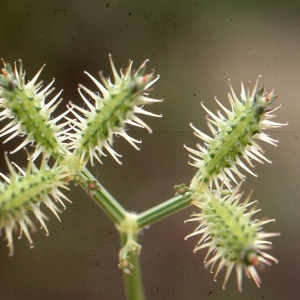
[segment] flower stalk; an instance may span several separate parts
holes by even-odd
[[[147,226],[155,223],[173,214],[178,212],[183,209],[191,205],[192,199],[190,194],[186,194],[183,198],[183,196],[177,196],[167,200],[143,212],[138,214],[137,219],[136,221],[139,228],[143,228]]]
[[[126,269],[130,270],[130,275],[128,275],[128,272],[123,272],[123,277],[125,288],[126,294],[126,298],[132,300],[146,300],[144,290],[141,270],[140,257],[135,252],[131,252],[126,259],[120,261],[119,268],[126,270]],[[128,243],[128,235],[124,232],[120,232],[121,249],[124,249]],[[138,237],[136,233],[132,237],[137,244],[138,242]]]
[[[80,185],[87,193],[97,204],[109,217],[115,224],[119,224],[124,221],[126,216],[127,212],[122,206],[97,180],[86,167],[80,174]],[[91,181],[96,181],[100,188],[95,191],[96,192],[91,194],[87,186],[87,179]]]

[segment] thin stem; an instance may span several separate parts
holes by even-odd
[[[112,221],[121,226],[125,230],[120,230],[121,247],[120,254],[123,250],[127,253],[124,258],[120,257],[120,264],[125,263],[134,267],[132,268],[128,268],[129,274],[123,270],[123,278],[126,294],[128,300],[145,300],[139,253],[132,251],[132,244],[139,246],[138,243],[138,233],[143,227],[156,222],[190,205],[191,203],[191,195],[189,194],[185,197],[180,196],[172,198],[134,217],[131,223],[131,214],[128,215],[126,211],[118,202],[114,197],[110,195],[91,173],[86,168],[81,172],[83,181],[80,183],[83,188],[112,220]],[[101,188],[94,190],[92,194],[90,192],[87,183],[88,180],[93,182]],[[130,223],[125,222],[128,218]]]
[[[83,185],[82,183],[80,184],[82,187],[97,204],[110,218],[115,224],[119,224],[124,220],[127,213],[126,211],[114,197],[105,189],[89,171],[86,167],[81,173],[84,175],[82,175],[85,179],[87,178],[91,181],[95,181],[100,188],[101,189],[94,190],[96,191],[92,194],[88,191],[87,186]]]
[[[88,189],[86,185],[81,183],[82,188],[86,191],[89,195],[100,207],[112,220],[116,224],[120,225],[123,220],[125,219],[127,212],[113,196],[105,189],[89,171],[86,167],[81,173],[83,178],[94,182],[101,188],[96,190],[91,194]],[[187,194],[186,197],[178,196],[179,197],[174,197],[150,209],[138,214],[136,221],[137,226],[141,228],[159,221],[164,218],[181,210],[191,205],[191,201],[192,199],[190,194]]]
[[[123,272],[123,279],[125,287],[126,295],[127,299],[130,300],[146,300],[145,296],[144,291],[141,270],[140,259],[139,255],[138,255],[134,253],[130,253],[129,256],[129,260],[131,264],[135,267],[130,271],[130,275]],[[127,240],[127,234],[123,232],[120,232],[121,245],[121,249],[126,246]],[[136,233],[133,236],[135,241],[138,242],[138,238]]]
[[[164,218],[185,208],[191,205],[191,203],[192,199],[190,194],[187,194],[186,197],[178,196],[179,197],[174,197],[154,207],[139,214],[138,213],[137,219],[136,221],[139,228],[142,228],[146,226],[154,223]]]

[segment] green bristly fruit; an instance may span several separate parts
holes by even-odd
[[[4,109],[0,112],[0,120],[9,119],[13,118],[13,120],[0,130],[0,136],[11,134],[4,142],[6,142],[19,135],[27,137],[12,153],[21,149],[29,143],[35,142],[36,146],[35,151],[31,158],[35,159],[42,151],[46,153],[49,158],[52,153],[59,155],[66,153],[63,142],[66,138],[63,128],[67,123],[56,125],[57,122],[63,118],[66,113],[59,116],[54,119],[49,118],[52,113],[60,102],[57,100],[61,92],[56,95],[52,100],[45,104],[45,98],[54,90],[49,88],[53,85],[54,80],[42,90],[42,83],[35,84],[43,68],[37,73],[31,81],[25,84],[25,74],[20,61],[20,67],[17,71],[16,63],[14,72],[9,64],[4,63],[5,68],[2,69],[2,75],[0,75],[0,108]]]
[[[262,225],[276,220],[272,219],[264,221],[251,220],[252,215],[259,211],[252,207],[248,212],[247,209],[257,201],[249,202],[251,194],[247,198],[244,203],[240,203],[241,194],[237,194],[241,184],[234,189],[232,194],[221,198],[220,192],[212,193],[204,185],[202,188],[202,194],[201,201],[193,201],[194,205],[201,209],[201,213],[194,213],[188,221],[195,221],[200,223],[192,234],[188,235],[186,238],[197,235],[202,235],[193,252],[195,252],[203,248],[209,248],[205,260],[206,267],[211,266],[211,272],[218,260],[219,262],[214,278],[215,279],[220,271],[223,267],[227,268],[223,286],[224,288],[234,266],[237,273],[238,290],[242,291],[242,273],[244,270],[248,277],[252,277],[256,284],[260,286],[261,281],[255,267],[261,267],[265,264],[270,265],[269,259],[277,263],[277,259],[262,251],[266,249],[271,249],[271,242],[264,240],[267,238],[280,235],[277,233],[266,233],[262,231]],[[210,255],[211,257],[207,262]]]
[[[270,162],[262,153],[261,147],[256,143],[255,139],[259,139],[276,146],[276,141],[263,132],[263,130],[280,127],[287,124],[276,123],[268,120],[276,116],[269,114],[280,107],[272,108],[270,106],[277,97],[273,95],[273,91],[267,94],[263,85],[257,93],[255,92],[259,81],[257,81],[253,91],[250,95],[249,87],[246,94],[243,84],[241,86],[241,102],[237,97],[230,84],[231,94],[228,94],[232,110],[231,111],[226,108],[217,100],[216,100],[228,117],[224,117],[220,111],[217,116],[202,105],[209,115],[208,121],[208,125],[214,136],[210,137],[196,128],[191,124],[196,136],[205,141],[205,147],[198,145],[199,151],[186,147],[193,155],[189,156],[196,161],[190,164],[200,169],[192,179],[191,191],[195,190],[197,182],[202,182],[212,187],[214,183],[216,188],[219,188],[219,181],[230,189],[231,187],[230,181],[232,180],[237,184],[234,174],[243,180],[244,176],[237,167],[237,165],[253,175],[255,175],[240,158],[243,158],[253,168],[252,159],[261,163],[264,161]]]
[[[32,248],[33,244],[28,228],[29,227],[35,232],[35,226],[28,214],[31,210],[40,223],[41,227],[45,229],[48,236],[48,230],[44,220],[48,220],[48,217],[41,211],[40,206],[42,203],[52,211],[56,217],[60,220],[58,213],[62,211],[53,202],[60,202],[64,209],[65,206],[62,200],[70,201],[58,188],[66,188],[66,184],[68,179],[69,173],[64,169],[60,167],[55,163],[53,167],[49,169],[44,155],[40,169],[37,168],[31,159],[25,171],[14,164],[16,169],[20,172],[16,172],[14,168],[5,155],[10,174],[10,178],[0,173],[7,183],[0,183],[0,228],[4,229],[10,250],[9,255],[12,256],[14,251],[13,242],[13,230],[17,228],[18,223],[20,228],[20,233],[24,232]]]
[[[94,158],[101,163],[100,156],[105,155],[103,148],[107,150],[117,162],[121,164],[119,157],[122,156],[112,149],[114,135],[123,137],[135,148],[139,150],[136,144],[142,142],[129,136],[126,131],[128,124],[146,128],[151,133],[152,129],[135,114],[143,114],[158,117],[162,116],[145,111],[142,107],[147,104],[163,101],[146,97],[149,88],[159,77],[154,78],[153,73],[144,75],[146,63],[146,60],[136,72],[132,72],[132,62],[131,60],[128,67],[119,77],[110,55],[110,61],[114,79],[113,84],[109,79],[105,79],[100,72],[100,75],[103,85],[91,75],[86,72],[98,88],[100,92],[96,94],[84,86],[80,85],[79,93],[87,106],[90,110],[86,110],[74,104],[70,103],[70,109],[77,119],[76,120],[68,119],[75,127],[76,134],[73,138],[70,149],[75,149],[75,155],[79,156],[81,162],[90,159],[92,166],[94,163]],[[82,90],[86,92],[95,102],[93,106],[84,95]]]

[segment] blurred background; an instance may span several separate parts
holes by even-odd
[[[142,248],[141,259],[147,299],[200,299],[204,300],[247,299],[300,299],[300,215],[299,186],[300,148],[299,144],[300,20],[300,1],[231,1],[162,0],[144,1],[102,0],[14,1],[1,2],[0,39],[0,57],[11,63],[21,58],[30,80],[45,62],[46,67],[41,76],[46,85],[55,77],[56,92],[62,89],[64,101],[58,110],[62,111],[69,100],[83,105],[77,92],[78,82],[96,91],[95,86],[83,72],[87,71],[96,77],[101,69],[105,76],[112,76],[107,53],[112,54],[117,69],[126,68],[129,59],[133,59],[135,69],[149,57],[148,71],[154,69],[161,77],[150,94],[154,98],[164,98],[164,102],[147,107],[150,112],[163,113],[164,118],[143,118],[155,132],[151,135],[133,127],[130,133],[134,138],[143,140],[142,149],[138,152],[121,139],[116,138],[115,149],[123,155],[121,167],[111,157],[103,158],[104,164],[98,165],[94,173],[102,184],[130,211],[140,212],[174,196],[174,184],[189,183],[197,169],[187,164],[188,154],[182,144],[192,147],[200,140],[193,136],[189,122],[209,134],[204,112],[199,103],[203,102],[212,112],[218,108],[213,99],[215,95],[228,108],[228,77],[238,95],[241,80],[255,82],[259,74],[267,90],[275,89],[281,109],[277,111],[277,122],[289,122],[289,126],[269,132],[272,137],[280,140],[278,148],[260,142],[272,164],[256,165],[257,178],[247,175],[247,180],[242,187],[246,194],[253,190],[253,199],[258,199],[261,210],[257,217],[275,218],[277,222],[264,226],[266,232],[280,232],[282,236],[272,239],[274,249],[269,253],[279,259],[279,264],[268,267],[261,273],[262,287],[257,289],[253,280],[243,279],[243,294],[237,291],[235,273],[231,275],[225,291],[221,289],[225,271],[213,282],[213,275],[202,264],[207,250],[192,253],[198,237],[184,241],[184,237],[194,230],[196,223],[183,223],[196,209],[191,207],[144,230],[140,237]],[[113,223],[80,188],[70,185],[69,197],[73,202],[61,216],[62,222],[58,223],[53,214],[48,213],[50,236],[46,237],[41,229],[32,235],[36,248],[30,249],[25,236],[19,241],[15,235],[15,255],[10,259],[5,241],[0,243],[1,268],[0,298],[5,300],[38,299],[125,299],[121,272],[118,267],[119,236]],[[21,151],[9,159],[21,165],[26,165],[26,155]],[[2,150],[12,150],[16,142],[10,142],[2,146]],[[1,171],[6,173],[3,155]]]

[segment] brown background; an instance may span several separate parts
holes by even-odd
[[[70,100],[81,103],[76,89],[79,82],[95,89],[83,71],[88,71],[96,77],[99,70],[110,76],[108,53],[112,53],[117,69],[125,67],[129,58],[133,59],[136,67],[146,59],[150,58],[149,71],[153,68],[162,76],[152,93],[153,97],[166,99],[163,103],[147,107],[150,111],[164,114],[164,119],[142,118],[154,129],[154,134],[148,135],[145,130],[132,129],[131,136],[143,139],[142,149],[139,153],[121,139],[116,139],[116,150],[123,154],[123,165],[119,166],[111,157],[104,158],[104,165],[98,165],[95,173],[106,188],[130,211],[140,212],[173,196],[173,184],[189,183],[196,170],[187,164],[188,155],[182,144],[192,147],[198,142],[189,126],[190,121],[207,133],[205,113],[199,104],[202,100],[211,111],[218,109],[212,98],[217,95],[221,102],[229,106],[226,94],[228,90],[227,79],[230,78],[238,94],[241,80],[254,82],[259,74],[263,76],[262,81],[268,90],[275,88],[283,107],[277,113],[279,122],[289,121],[289,126],[272,131],[272,137],[280,139],[279,148],[263,145],[267,156],[274,164],[257,165],[255,172],[259,174],[258,179],[249,175],[242,187],[247,194],[252,188],[262,210],[257,216],[275,218],[276,223],[265,226],[266,231],[279,231],[283,236],[273,239],[275,249],[271,252],[281,263],[267,268],[261,275],[263,283],[259,290],[252,280],[243,279],[244,293],[237,293],[235,273],[230,279],[225,292],[221,288],[224,271],[216,283],[208,270],[204,269],[203,262],[206,251],[200,251],[195,255],[191,252],[198,238],[183,240],[195,227],[193,223],[183,224],[195,208],[187,209],[145,230],[140,238],[143,248],[141,256],[147,299],[222,299],[300,299],[300,266],[299,262],[300,244],[299,159],[300,155],[299,138],[300,3],[296,1],[163,1],[61,0],[56,1],[2,1],[0,25],[0,56],[11,63],[21,57],[30,79],[43,64],[48,63],[42,77],[47,84],[55,76],[57,91],[63,88],[65,104]],[[61,224],[49,213],[51,220],[48,224],[51,236],[45,237],[42,229],[33,235],[35,248],[30,250],[26,238],[15,239],[15,255],[9,259],[5,241],[0,243],[1,266],[0,271],[0,298],[5,300],[38,299],[124,299],[122,275],[117,266],[119,245],[118,234],[113,224],[81,190],[72,186],[69,195],[73,202],[62,215]],[[25,162],[23,151],[10,158],[21,165]],[[5,145],[2,149],[11,150],[14,142]],[[2,157],[2,172],[6,172]]]

